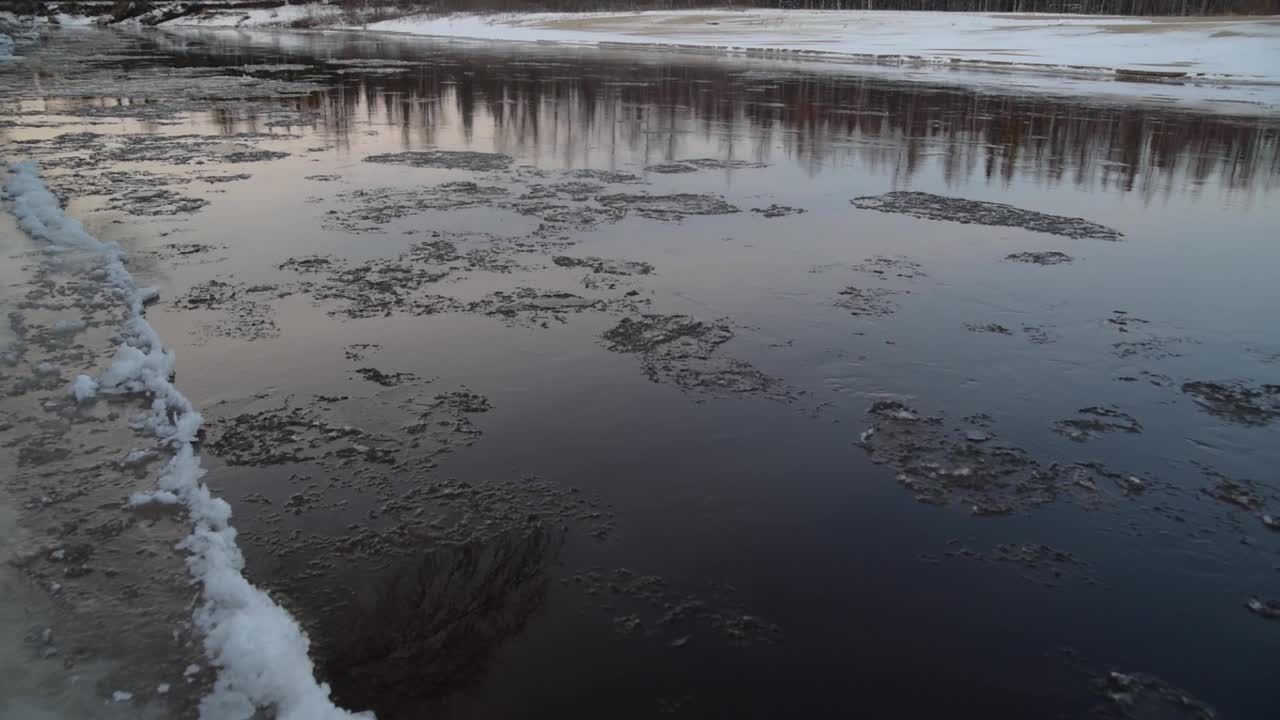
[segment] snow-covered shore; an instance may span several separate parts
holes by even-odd
[[[558,46],[612,52],[666,53],[676,62],[732,58],[767,71],[841,71],[881,77],[890,81],[938,83],[1001,92],[1083,98],[1136,105],[1175,106],[1201,112],[1268,115],[1280,108],[1280,17],[1228,18],[1133,18],[1063,15],[1010,15],[928,12],[727,10],[607,13],[421,14],[357,24],[331,4],[314,3],[284,7],[201,13],[162,24],[175,30],[185,25],[219,30],[292,29],[388,34],[447,42],[494,42],[546,53]]]
[[[202,588],[203,603],[194,611],[193,624],[202,633],[206,656],[219,672],[212,691],[200,703],[201,720],[245,720],[256,715],[259,708],[269,708],[278,720],[372,720],[372,713],[349,713],[333,704],[328,686],[315,680],[307,636],[292,615],[242,575],[244,563],[231,522],[231,506],[213,495],[202,479],[205,473],[197,447],[203,417],[173,383],[176,359],[146,318],[143,307],[157,296],[153,289],[137,286],[119,244],[102,242],[65,213],[32,161],[4,165],[4,200],[18,227],[34,240],[45,243],[50,257],[58,261],[60,253],[81,252],[97,259],[87,270],[87,280],[102,283],[128,310],[112,364],[95,378],[81,374],[67,391],[80,404],[100,394],[133,395],[151,398],[151,411],[130,419],[130,428],[151,434],[173,453],[157,477],[157,490],[130,496],[128,505],[135,508],[149,503],[182,504],[189,513],[193,531],[180,546],[188,552],[187,566]],[[128,701],[132,693],[116,692],[115,701]]]
[[[989,15],[964,13],[852,11],[696,11],[620,13],[411,16],[369,24],[366,29],[422,35],[492,40],[579,43],[624,43],[689,46],[762,53],[771,52],[839,56],[854,60],[1047,68],[1205,77],[1246,81],[1280,82],[1280,18],[1125,18],[1048,15]]]
[[[335,5],[316,4],[199,15],[177,19],[170,24],[234,27],[291,26],[306,18],[306,25],[475,40],[601,45],[620,44],[710,49],[756,55],[779,55],[862,63],[926,64],[1004,70],[1024,69],[1086,75],[1184,78],[1236,83],[1280,83],[1280,17],[1149,18],[1030,14],[1008,15],[946,12],[727,10],[574,13],[417,14],[355,26],[343,21]]]

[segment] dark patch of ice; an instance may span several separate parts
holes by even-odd
[[[646,167],[646,171],[661,174],[680,174],[696,172],[700,170],[719,170],[765,168],[767,164],[740,160],[722,160],[710,158],[692,159],[678,160],[673,162],[653,165]]]
[[[609,350],[639,355],[645,372],[651,381],[672,384],[684,390],[719,396],[751,394],[764,394],[783,398],[779,381],[766,375],[747,363],[722,356],[719,347],[735,336],[728,323],[723,321],[708,322],[684,315],[643,315],[624,319],[601,336]]]
[[[1109,490],[1122,497],[1142,493],[1151,482],[1112,471],[1096,463],[1041,463],[1025,450],[993,438],[979,443],[968,439],[969,428],[948,429],[940,416],[925,415],[898,400],[879,400],[870,406],[871,427],[861,435],[860,445],[869,452],[873,461],[896,468],[898,481],[921,502],[936,505],[962,505],[976,515],[1003,515],[1068,498],[1090,507],[1105,498]]]
[[[1264,384],[1255,387],[1239,381],[1219,382],[1194,381],[1184,383],[1181,387],[1182,392],[1192,396],[1202,410],[1218,418],[1246,426],[1266,426],[1280,419],[1280,384]]]
[[[216,336],[249,341],[273,338],[281,334],[274,318],[274,309],[268,304],[269,300],[291,294],[290,290],[268,285],[258,286],[247,286],[243,283],[222,281],[214,279],[195,285],[187,292],[174,300],[172,307],[183,310],[206,310],[220,313],[219,319],[209,322],[198,322],[193,325],[193,332],[205,339]]]
[[[1233,479],[1209,467],[1201,466],[1201,472],[1212,484],[1202,491],[1210,497],[1243,510],[1254,512],[1262,510],[1265,504],[1261,489],[1257,483],[1248,479]]]
[[[1054,425],[1055,431],[1077,442],[1082,442],[1110,432],[1140,433],[1142,428],[1139,422],[1130,415],[1110,406],[1090,406],[1077,411],[1081,417],[1059,420]]]
[[[878,196],[855,197],[850,202],[857,208],[905,215],[925,219],[1003,227],[1013,227],[1078,239],[1090,238],[1113,241],[1121,239],[1122,234],[1115,230],[1083,219],[1049,214],[1017,208],[1011,205],[949,197],[914,191],[897,191]]]
[[[508,155],[470,151],[451,151],[433,150],[431,151],[411,151],[373,155],[364,158],[365,162],[458,170],[467,170],[484,172],[508,169],[514,160]]]
[[[556,256],[552,258],[554,264],[561,267],[583,267],[588,268],[595,273],[615,275],[647,275],[653,271],[653,266],[648,263],[639,261],[629,261],[592,257],[579,258],[564,256]]]
[[[1073,262],[1074,258],[1064,253],[1056,251],[1038,251],[1034,252],[1023,252],[1008,254],[1005,259],[1009,261],[1046,266],[1048,266]]]
[[[382,345],[367,343],[356,343],[344,346],[344,356],[349,360],[358,362],[364,360],[368,355],[381,350]]]
[[[419,378],[414,373],[404,372],[384,372],[372,367],[362,367],[355,370],[357,375],[370,382],[386,387],[392,387],[400,385],[406,382],[416,381]]]
[[[1094,682],[1103,699],[1101,705],[1095,708],[1091,716],[1104,720],[1143,720],[1159,718],[1165,720],[1215,720],[1217,716],[1211,708],[1186,692],[1154,676],[1135,673],[1131,674],[1112,671]]]
[[[714,586],[708,598],[673,591],[665,579],[656,575],[640,575],[626,568],[618,568],[611,571],[595,569],[574,575],[563,582],[590,596],[607,598],[608,602],[601,607],[613,610],[620,604],[628,613],[613,616],[613,623],[618,632],[627,636],[665,636],[667,644],[678,648],[688,642],[690,631],[700,627],[714,632],[734,645],[771,644],[782,639],[781,627],[746,612],[732,601],[733,589],[726,586]]]
[[[651,165],[644,168],[646,171],[660,174],[684,174],[697,172],[698,168],[681,163],[667,163]]]
[[[430,210],[451,210],[494,205],[499,200],[508,196],[508,189],[496,186],[485,186],[470,182],[448,182],[432,186],[416,188],[373,188],[356,190],[339,196],[340,201],[355,203],[353,208],[327,211],[329,222],[341,228],[354,232],[373,229],[399,218]]]
[[[866,273],[882,277],[890,275],[905,279],[913,279],[926,276],[922,265],[905,256],[900,255],[896,256],[876,256],[869,258],[863,262],[852,266],[853,271]]]
[[[1054,343],[1057,337],[1041,326],[1025,324],[1022,327],[1022,332],[1029,342],[1036,345],[1045,345]]]
[[[679,220],[692,215],[719,215],[737,213],[739,209],[718,196],[706,194],[679,193],[664,195],[636,194],[617,194],[603,195],[596,198],[597,202],[608,208],[633,213],[648,218],[662,220]]]
[[[790,215],[806,213],[806,209],[776,204],[771,204],[764,208],[752,208],[751,212],[759,214],[768,219],[776,218]]]
[[[1012,330],[1004,326],[995,323],[981,324],[966,323],[964,326],[969,332],[995,334],[1008,336],[1013,334]]]
[[[329,422],[322,417],[317,407],[280,408],[244,413],[233,417],[213,420],[207,445],[210,452],[230,465],[260,466],[297,463],[333,458],[349,458],[358,456],[362,461],[372,463],[392,463],[402,444],[393,437],[370,433],[356,427]]]
[[[1090,564],[1071,553],[1042,543],[1027,543],[1023,544],[1005,543],[998,544],[989,551],[984,552],[961,545],[958,539],[947,542],[950,548],[940,555],[924,554],[919,557],[923,561],[936,565],[944,558],[979,561],[988,563],[1015,565],[1022,569],[1024,578],[1046,587],[1058,587],[1066,580],[1078,580],[1092,585],[1097,581],[1087,574]]]
[[[589,169],[566,170],[565,176],[576,179],[595,181],[607,184],[636,184],[645,183],[642,178],[632,173],[617,171]]]
[[[130,190],[111,198],[106,205],[106,209],[120,211],[139,216],[159,216],[194,213],[208,205],[208,200],[185,195],[168,189],[158,188]]]
[[[524,287],[511,292],[497,291],[491,294],[484,299],[468,306],[470,311],[499,316],[512,320],[520,319],[537,324],[545,325],[549,319],[564,323],[566,314],[581,312],[585,310],[603,310],[607,306],[603,300],[588,298],[562,291],[545,291]]]
[[[869,317],[882,317],[890,315],[897,311],[898,305],[889,298],[904,292],[883,288],[866,288],[848,287],[837,293],[840,297],[836,300],[835,305],[848,311],[854,316]]]
[[[222,184],[250,179],[252,176],[247,173],[234,173],[236,174],[214,175],[201,175],[196,178],[198,181],[213,184]]]
[[[1252,598],[1244,604],[1249,611],[1263,618],[1271,620],[1280,620],[1280,600]]]

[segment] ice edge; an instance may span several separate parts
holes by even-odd
[[[159,474],[154,500],[164,502],[172,494],[188,509],[193,526],[191,534],[178,546],[188,552],[187,564],[192,575],[203,587],[203,603],[193,614],[194,623],[204,636],[204,651],[219,673],[212,690],[200,703],[201,720],[248,720],[258,707],[274,708],[277,720],[372,720],[373,713],[351,713],[334,705],[328,685],[316,681],[306,635],[292,615],[242,576],[244,561],[236,542],[229,503],[213,496],[201,479],[205,473],[195,446],[203,418],[172,382],[176,358],[142,314],[148,290],[138,287],[125,265],[125,254],[117,243],[105,243],[90,235],[80,222],[68,217],[40,177],[38,165],[30,161],[7,165],[9,176],[3,190],[18,224],[31,238],[48,243],[50,252],[72,249],[96,253],[102,261],[91,275],[113,289],[130,311],[120,333],[121,342],[109,368],[98,377],[95,386],[78,379],[74,392],[81,401],[97,393],[139,393],[153,396],[150,414],[131,425],[153,431],[174,453]]]

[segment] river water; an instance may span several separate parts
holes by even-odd
[[[1202,704],[1229,718],[1266,717],[1274,708],[1280,629],[1266,603],[1280,600],[1280,433],[1280,284],[1280,123],[1263,115],[1196,115],[1141,84],[1128,104],[863,77],[845,68],[664,54],[452,43],[334,33],[175,32],[135,34],[54,31],[0,70],[0,149],[7,160],[36,159],[73,217],[131,251],[133,275],[162,294],[147,316],[178,355],[178,385],[206,415],[205,480],[232,505],[250,580],[269,590],[309,630],[316,667],[341,705],[387,718],[820,716],[1197,717]],[[113,346],[107,318],[65,342],[50,339],[56,316],[14,295],[10,320],[28,351],[6,367],[5,447],[26,452],[7,488],[33,548],[20,565],[38,589],[59,581],[57,622],[84,627],[78,658],[119,663],[94,692],[130,691],[129,703],[188,716],[211,676],[183,674],[199,658],[178,556],[156,550],[182,534],[183,517],[119,509],[129,491],[148,488],[159,465],[113,461],[145,443],[119,433],[131,398],[66,409],[66,383],[104,368]],[[141,634],[176,643],[150,660],[112,624],[125,612]],[[119,577],[162,571],[165,588],[120,602]],[[80,491],[50,500],[46,487],[74,476]],[[35,630],[21,651],[55,664]]]

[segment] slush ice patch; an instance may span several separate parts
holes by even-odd
[[[948,197],[921,192],[898,191],[876,196],[857,197],[849,201],[857,208],[907,215],[916,218],[1003,227],[1013,227],[1078,239],[1090,238],[1113,241],[1119,240],[1123,234],[1111,228],[1079,218],[1054,215],[1019,208],[1005,204]]]
[[[413,167],[420,167],[480,171],[504,170],[510,166],[513,160],[510,156],[500,154],[469,151],[411,151],[406,152],[372,155],[365,158],[364,162],[405,165]]]

